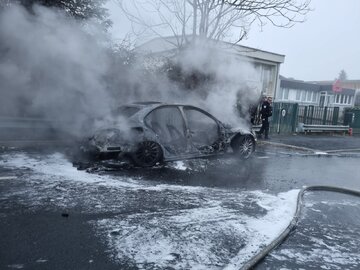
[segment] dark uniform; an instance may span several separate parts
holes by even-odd
[[[265,139],[268,139],[269,127],[269,122],[268,118],[272,116],[272,107],[270,103],[266,98],[262,103],[260,113],[261,114],[262,124],[260,131],[258,132],[259,136],[260,139],[263,132],[265,135]]]

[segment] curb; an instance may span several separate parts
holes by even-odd
[[[273,146],[286,148],[291,149],[300,150],[300,151],[316,153],[317,152],[324,152],[326,151],[322,151],[314,149],[303,147],[292,145],[285,144],[281,143],[266,141],[259,141],[258,139],[257,144],[262,145],[269,145]]]

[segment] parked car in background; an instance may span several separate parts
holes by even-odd
[[[111,127],[97,130],[81,147],[82,152],[95,158],[104,159],[112,158],[119,159],[130,159],[135,165],[143,167],[150,167],[163,162],[208,157],[216,155],[233,154],[243,159],[249,158],[255,150],[256,139],[252,132],[237,129],[223,123],[207,112],[194,106],[156,102],[140,102],[122,106],[114,113],[114,118],[121,119]]]

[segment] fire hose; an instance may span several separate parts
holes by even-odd
[[[274,249],[283,243],[290,233],[295,230],[298,224],[299,220],[303,207],[303,200],[305,192],[314,191],[324,191],[341,193],[360,197],[360,191],[332,186],[309,186],[301,189],[299,193],[297,198],[297,202],[296,211],[293,218],[287,228],[275,239],[258,253],[255,255],[240,268],[240,270],[246,270],[253,269],[259,263]]]

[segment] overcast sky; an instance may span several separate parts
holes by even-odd
[[[287,77],[291,77],[302,80],[331,80],[337,77],[341,69],[345,70],[349,79],[360,79],[360,0],[312,0],[311,6],[314,10],[308,14],[306,22],[296,25],[290,29],[278,28],[268,25],[261,31],[255,27],[250,31],[248,39],[244,41],[240,44],[285,55],[285,62],[281,67],[280,73]],[[110,0],[109,7],[114,24],[112,32],[115,38],[121,38],[130,29],[114,0]]]

